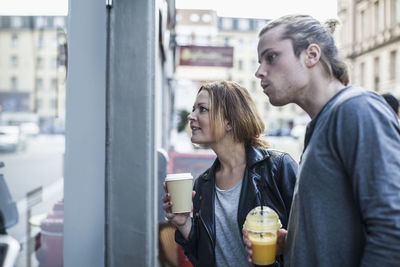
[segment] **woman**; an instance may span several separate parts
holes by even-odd
[[[188,117],[192,131],[191,142],[208,146],[216,153],[217,158],[212,166],[196,179],[194,187],[193,208],[193,219],[189,213],[172,214],[170,196],[167,192],[163,198],[163,207],[166,212],[166,216],[177,228],[175,239],[182,247],[185,253],[194,266],[253,266],[247,259],[247,254],[243,245],[241,230],[248,212],[255,207],[262,204],[270,207],[277,212],[284,228],[287,224],[296,177],[297,164],[288,154],[267,149],[267,144],[260,136],[264,130],[264,125],[257,111],[256,107],[247,90],[234,82],[223,81],[205,84],[199,90],[192,112]]]

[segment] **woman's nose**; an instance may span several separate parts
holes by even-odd
[[[193,114],[193,112],[189,113],[189,115],[187,117],[188,120],[191,121],[189,120],[194,120],[195,118]]]

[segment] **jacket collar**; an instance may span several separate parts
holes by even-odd
[[[247,163],[246,165],[248,168],[270,156],[267,150],[249,145],[246,145],[246,149]]]
[[[253,168],[254,165],[262,161],[270,156],[268,150],[247,145],[246,148],[246,160],[247,160],[238,207],[238,217],[237,215],[239,230],[240,232],[246,217],[249,211],[256,206],[260,205],[258,197],[259,192],[258,191],[257,186],[262,178]],[[214,242],[215,242],[215,197],[215,173],[220,164],[218,157],[209,169],[202,175],[199,178],[202,185],[200,214]]]

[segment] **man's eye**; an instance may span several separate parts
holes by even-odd
[[[275,60],[277,55],[275,53],[271,53],[267,55],[266,58],[267,62],[269,63],[273,63]]]

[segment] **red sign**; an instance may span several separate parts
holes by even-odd
[[[180,46],[180,54],[179,65],[196,66],[216,66],[227,67],[231,68],[233,65],[233,47],[227,47],[205,46]]]

